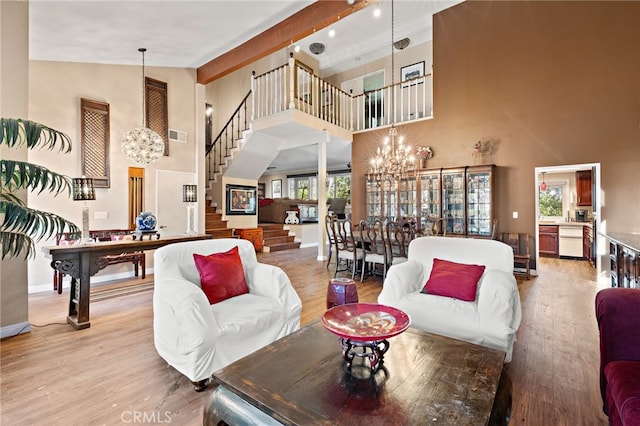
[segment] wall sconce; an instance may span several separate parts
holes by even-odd
[[[187,229],[185,233],[188,235],[195,235],[196,233],[194,226],[195,219],[194,216],[195,208],[195,204],[197,201],[197,185],[193,184],[183,185],[183,202],[187,203]]]
[[[95,196],[94,183],[92,178],[81,177],[83,178],[72,178],[73,196],[74,201],[84,201],[84,204],[82,208],[82,230],[81,243],[86,243],[94,241],[90,238],[89,227],[89,209],[86,201],[91,200],[95,200]]]

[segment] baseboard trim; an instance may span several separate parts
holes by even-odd
[[[132,271],[125,272],[118,272],[118,273],[93,276],[91,278],[91,284],[99,284],[99,283],[112,281],[131,278],[135,278]],[[46,292],[53,292],[53,285],[51,282],[46,284],[34,286],[30,286],[28,289],[29,294],[35,293]],[[71,277],[65,276],[63,280],[63,289],[68,289],[70,286]],[[148,268],[144,271],[146,275],[153,274],[153,268]]]
[[[0,338],[5,339],[3,338],[15,336],[19,334],[26,333],[31,331],[31,327],[28,321],[23,322],[19,323],[1,327],[0,330]]]

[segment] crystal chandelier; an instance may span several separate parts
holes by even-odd
[[[152,130],[144,126],[145,116],[145,85],[144,62],[144,54],[147,48],[139,48],[138,51],[142,53],[142,126],[131,130],[124,134],[121,140],[121,149],[127,158],[131,161],[143,166],[155,163],[161,159],[164,153],[165,147],[162,137]]]
[[[382,147],[378,147],[375,155],[370,161],[370,178],[377,180],[403,178],[416,169],[416,160],[409,145],[404,145],[404,138],[399,135],[394,123],[395,111],[395,107],[394,103],[396,86],[395,88],[394,73],[395,64],[394,55],[394,1],[391,1],[391,87],[392,93],[390,97],[390,106],[391,126],[389,130],[388,136],[384,138]]]

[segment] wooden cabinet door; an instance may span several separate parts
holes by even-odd
[[[591,261],[591,245],[592,243],[591,230],[588,226],[584,226],[583,229],[583,257],[587,260]]]
[[[558,242],[558,226],[539,226],[539,254],[556,255],[556,257],[559,253]]]
[[[585,171],[576,171],[576,181],[577,203],[578,206],[592,206],[592,173],[589,169]]]

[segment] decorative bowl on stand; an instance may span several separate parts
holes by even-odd
[[[410,325],[411,321],[409,315],[396,308],[379,304],[356,303],[336,306],[326,311],[321,319],[325,328],[339,337],[346,368],[348,372],[353,372],[357,363],[359,368],[365,365],[369,371],[369,377],[374,377],[377,371],[383,368],[384,355],[389,348],[389,342],[385,340],[404,332]],[[362,372],[361,368],[357,369]]]

